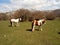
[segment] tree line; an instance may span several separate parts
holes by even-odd
[[[55,12],[54,11],[37,11],[37,10],[20,9],[12,12],[0,13],[0,20],[10,20],[11,18],[22,18],[22,21],[31,21],[35,19],[42,19],[42,18],[46,18],[47,20],[54,20],[56,17],[60,17],[59,15],[60,15],[60,11],[59,11],[59,14],[58,13],[56,13],[56,9]],[[58,15],[58,16],[57,16]]]

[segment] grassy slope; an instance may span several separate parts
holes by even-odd
[[[47,24],[46,24],[42,26],[43,30],[44,31],[39,31],[35,30],[35,32],[32,32],[28,30],[31,29],[31,22],[20,22],[18,27],[9,27],[9,22],[7,21],[0,21],[0,45],[60,45],[60,34],[57,33],[60,32],[60,21],[56,20],[52,21],[47,21]]]

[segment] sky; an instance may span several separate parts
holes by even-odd
[[[49,10],[60,9],[60,0],[0,0],[0,12],[7,12],[12,11],[23,8],[32,10],[32,9],[36,10],[40,10],[44,11],[45,10]]]

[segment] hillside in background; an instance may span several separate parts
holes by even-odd
[[[22,9],[18,9],[20,10],[12,11],[12,12],[0,13],[0,20],[4,20],[14,18],[19,18],[20,17],[24,20],[31,20],[36,19],[40,19],[45,17],[50,20],[57,18],[55,17],[60,17],[60,9],[53,10],[43,11],[34,10]]]
[[[57,9],[52,12],[57,16],[60,17],[60,9]]]

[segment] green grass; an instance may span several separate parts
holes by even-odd
[[[42,25],[43,31],[39,31],[35,30],[34,32],[28,30],[31,29],[31,22],[20,22],[18,27],[9,27],[9,21],[0,21],[0,45],[60,45],[60,34],[58,34],[60,31],[60,21],[58,20],[55,20],[51,21],[47,21],[45,25],[44,23],[43,27]]]

